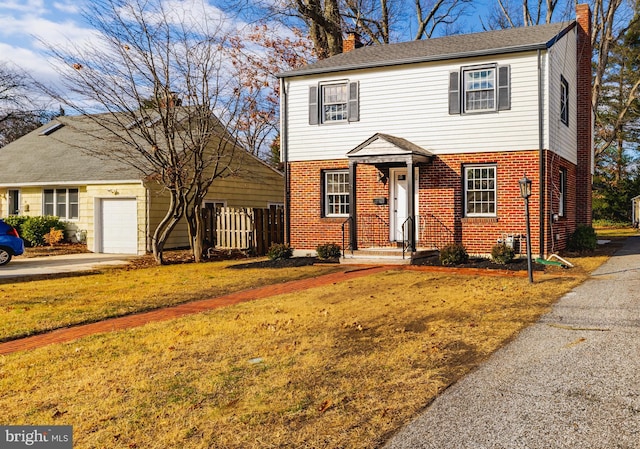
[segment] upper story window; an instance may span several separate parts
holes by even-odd
[[[43,193],[43,211],[45,215],[52,215],[64,219],[79,219],[79,191],[77,188],[61,189],[45,189]]]
[[[560,100],[560,116],[562,123],[568,126],[569,124],[569,87],[568,82],[561,74],[561,83],[560,87],[561,91]]]
[[[496,165],[474,165],[464,167],[465,199],[465,216],[470,217],[495,217],[497,208],[496,187]]]
[[[468,70],[464,71],[464,103],[466,112],[483,111],[491,111],[495,110],[496,85],[496,72],[495,68],[486,68],[477,70]]]
[[[492,112],[510,109],[511,104],[510,93],[510,66],[500,66],[496,64],[462,67],[459,71],[450,72],[449,81],[449,114],[469,113]]]
[[[324,217],[344,217],[349,215],[349,170],[333,170],[324,172]]]
[[[347,91],[348,87],[346,83],[321,86],[322,92],[322,122],[324,123],[347,120]]]
[[[333,82],[323,83],[309,87],[309,125],[335,123],[354,122],[359,120],[359,83],[344,80]]]

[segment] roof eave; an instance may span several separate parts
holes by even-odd
[[[138,184],[142,185],[145,183],[140,179],[131,179],[129,180],[91,180],[69,181],[52,181],[30,182],[6,183],[0,184],[0,188],[11,188],[34,187],[72,186],[99,185],[128,184]]]
[[[282,78],[291,78],[301,76],[314,75],[328,73],[385,67],[428,62],[434,62],[446,60],[470,58],[474,57],[516,53],[549,49],[553,45],[559,40],[575,26],[575,22],[564,28],[550,40],[546,42],[516,46],[464,52],[443,54],[430,56],[392,60],[383,61],[361,64],[347,64],[340,66],[325,68],[311,68],[307,70],[303,69],[278,73],[275,77]]]

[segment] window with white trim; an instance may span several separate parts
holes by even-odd
[[[348,170],[340,170],[338,171],[328,171],[324,172],[324,216],[329,217],[344,217],[349,215],[349,174]]]
[[[569,127],[569,87],[568,82],[561,74],[561,83],[560,88],[561,86],[560,105],[560,116],[562,123]]]
[[[347,121],[347,106],[348,108],[347,97],[348,87],[347,83],[342,83],[338,84],[321,85],[322,119],[323,123],[343,121]]]
[[[79,190],[76,188],[60,188],[58,189],[45,189],[43,192],[43,211],[44,215],[52,215],[64,219],[79,219]]]
[[[359,121],[359,81],[337,80],[336,81],[318,84],[309,86],[309,125],[336,123],[355,122]]]
[[[449,73],[449,99],[449,114],[467,114],[502,111],[511,109],[511,93],[510,84],[511,71],[509,65],[499,65],[496,63],[490,64],[460,67],[460,69]]]
[[[491,111],[495,110],[496,88],[496,70],[494,66],[491,68],[485,68],[474,70],[464,70],[464,98],[465,112]]]
[[[558,214],[561,218],[565,216],[566,200],[567,173],[567,171],[565,168],[561,168],[559,171],[559,183],[558,188],[559,192],[558,199],[559,197],[558,210]]]
[[[496,165],[475,165],[464,167],[464,180],[465,217],[495,217],[497,208],[496,169]]]

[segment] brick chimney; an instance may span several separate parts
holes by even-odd
[[[346,37],[343,41],[343,53],[346,53],[355,49],[363,46],[359,34],[355,32],[349,32]]]
[[[591,38],[591,12],[588,4],[577,4],[576,9],[577,35],[577,77],[576,81],[577,101],[577,165],[576,188],[576,224],[592,225],[592,175],[593,153],[593,114],[591,101],[592,97],[592,72],[591,61],[592,57]]]

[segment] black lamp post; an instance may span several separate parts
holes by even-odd
[[[530,230],[529,207],[529,198],[531,194],[532,181],[526,177],[526,173],[523,178],[519,180],[520,195],[524,199],[525,205],[526,232],[527,236],[527,240],[526,244],[527,248],[527,265],[529,281],[531,283],[533,283],[531,252],[531,235]]]

